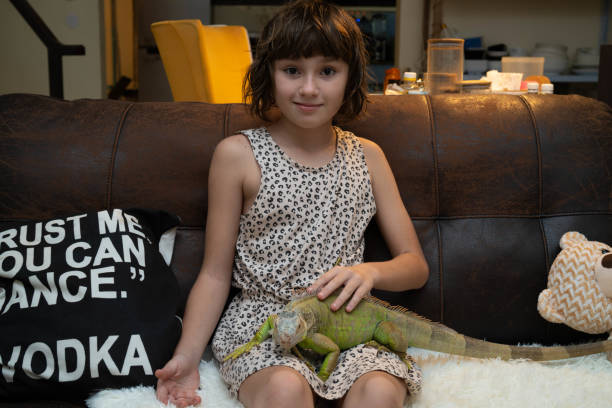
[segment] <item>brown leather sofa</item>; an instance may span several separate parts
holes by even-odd
[[[546,321],[536,311],[537,294],[546,287],[548,269],[559,250],[558,239],[568,230],[578,230],[593,240],[612,243],[612,110],[607,104],[579,96],[468,96],[411,96],[372,96],[366,115],[342,126],[379,144],[387,154],[407,209],[411,214],[432,273],[425,288],[408,293],[376,292],[377,296],[406,307],[469,336],[507,343],[538,342],[545,344],[579,342],[593,337]],[[173,263],[184,300],[198,272],[202,257],[207,199],[208,166],[215,146],[222,138],[258,124],[241,105],[213,105],[201,103],[135,103],[106,100],[61,101],[42,96],[17,94],[0,96],[0,228],[10,221],[43,219],[93,209],[137,207],[160,208],[179,215],[183,223],[178,232]],[[374,223],[366,233],[366,260],[385,260],[389,254]],[[33,401],[26,406],[71,406],[63,403]],[[0,407],[24,406],[19,404],[0,403]]]

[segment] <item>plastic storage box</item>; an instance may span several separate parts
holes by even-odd
[[[502,72],[523,73],[523,79],[533,75],[543,75],[545,57],[502,57],[501,61],[502,67]]]

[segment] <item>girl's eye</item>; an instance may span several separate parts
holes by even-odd
[[[284,69],[285,73],[289,74],[290,75],[296,75],[298,72],[297,68],[293,67],[288,67]]]
[[[330,76],[334,74],[336,72],[335,69],[334,69],[330,67],[325,67],[322,72],[324,76]]]

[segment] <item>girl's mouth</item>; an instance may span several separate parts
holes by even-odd
[[[295,102],[295,104],[298,108],[299,109],[305,112],[311,112],[317,109],[321,106],[323,105],[319,104],[313,104],[301,103]]]

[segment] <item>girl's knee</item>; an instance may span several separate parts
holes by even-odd
[[[267,387],[268,389],[275,390],[278,394],[287,395],[295,400],[296,397],[305,397],[309,395],[312,396],[309,383],[307,381],[300,373],[293,369],[286,367],[279,367],[269,376]]]
[[[362,406],[394,407],[399,408],[403,406],[407,393],[406,387],[401,379],[387,373],[375,371],[364,375],[356,381],[351,390],[355,395],[352,396],[358,398]]]
[[[262,374],[255,385],[245,389],[246,393],[241,393],[240,398],[245,406],[250,407],[312,407],[314,404],[313,394],[307,381],[299,372],[288,367],[277,366],[268,368],[254,375]]]

